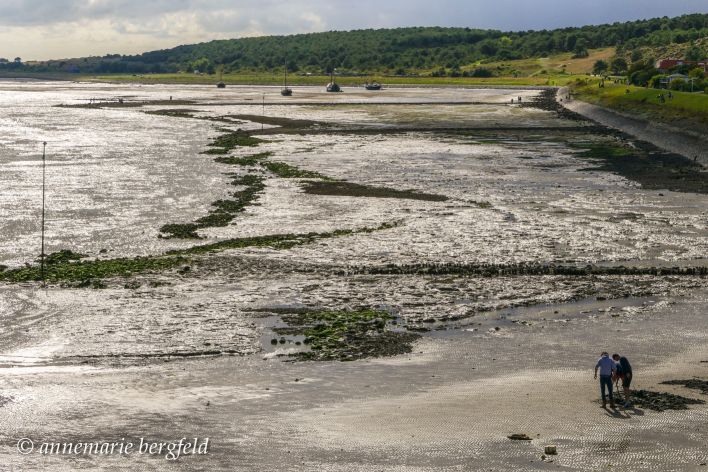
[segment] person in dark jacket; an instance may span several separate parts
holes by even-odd
[[[615,373],[617,378],[621,380],[624,393],[624,398],[625,400],[624,407],[628,407],[631,405],[630,398],[630,387],[633,376],[632,368],[630,363],[627,358],[616,353],[611,357],[616,363],[616,368]]]

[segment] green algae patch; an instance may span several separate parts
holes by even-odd
[[[47,265],[55,264],[59,264],[69,262],[78,261],[87,257],[86,255],[74,252],[70,250],[61,250],[45,256],[44,260]],[[41,258],[36,261],[41,263]]]
[[[265,141],[264,140],[254,137],[243,131],[234,131],[236,132],[231,132],[218,136],[209,146],[213,148],[219,148],[228,151],[240,147],[254,147]]]
[[[120,276],[127,277],[139,273],[151,271],[160,271],[173,268],[186,260],[181,257],[138,257],[134,258],[122,258],[106,260],[80,261],[66,261],[56,262],[45,266],[44,275],[47,282],[71,281],[82,281],[93,284],[97,279]],[[0,273],[0,280],[11,282],[25,282],[42,280],[41,266],[29,266]]]
[[[200,227],[194,223],[186,223],[182,224],[179,223],[175,224],[168,224],[164,225],[160,228],[158,237],[169,239],[173,238],[182,239],[201,239],[197,231]]]
[[[381,224],[377,227],[367,227],[356,229],[338,230],[322,233],[290,234],[231,239],[211,244],[196,246],[190,248],[170,251],[163,255],[102,260],[80,261],[64,259],[45,265],[45,280],[49,282],[82,282],[79,287],[92,286],[98,288],[102,286],[100,279],[111,277],[126,277],[147,272],[158,272],[172,269],[189,261],[188,256],[219,252],[224,250],[251,247],[269,247],[275,249],[286,249],[301,245],[312,243],[318,240],[358,234],[364,234],[396,227],[399,222]],[[7,269],[0,272],[0,281],[16,283],[42,280],[40,265],[35,265],[16,269]]]
[[[263,160],[271,156],[272,156],[272,152],[264,152],[240,157],[234,156],[222,157],[218,157],[214,159],[215,162],[223,164],[245,166],[253,166],[260,165]]]
[[[233,175],[232,185],[246,187],[232,194],[233,199],[225,200],[218,200],[212,203],[212,208],[208,214],[192,223],[176,224],[166,224],[161,227],[159,237],[170,239],[174,238],[185,239],[202,239],[196,231],[210,227],[220,227],[227,226],[237,215],[256,202],[265,188],[264,177],[249,174],[244,176]]]
[[[215,161],[223,164],[245,166],[259,166],[280,178],[306,178],[326,180],[331,180],[330,178],[317,172],[305,170],[283,162],[268,160],[273,154],[272,152],[264,152],[256,154],[239,157],[233,156],[216,157]]]
[[[283,178],[298,178],[319,179],[327,181],[331,180],[330,178],[317,172],[304,170],[286,163],[274,161],[268,161],[264,162],[261,162],[260,165],[278,177]]]
[[[246,188],[232,194],[233,199],[220,199],[211,204],[212,208],[208,214],[191,223],[174,223],[163,225],[160,230],[158,237],[170,239],[202,239],[197,230],[212,227],[224,227],[231,223],[239,213],[243,212],[247,206],[255,204],[265,187],[264,178],[259,175],[245,175],[229,174],[232,178],[232,185]],[[219,163],[237,165],[255,166],[263,159],[268,157],[271,153],[262,153],[239,158],[225,155],[238,146],[256,146],[264,141],[240,131],[233,132],[228,131],[217,137],[209,144],[210,148],[203,154],[221,155],[214,160]]]
[[[330,232],[320,233],[289,234],[271,235],[231,239],[209,244],[195,246],[186,249],[170,251],[166,254],[175,255],[192,255],[216,252],[232,249],[237,249],[249,247],[269,247],[275,249],[288,249],[297,246],[312,243],[322,239],[327,239],[358,234],[364,234],[393,228],[399,225],[398,221],[393,223],[384,223],[376,227],[367,227],[356,229],[351,229],[335,230]]]
[[[603,143],[587,143],[589,144],[571,145],[573,147],[579,148],[584,150],[577,155],[585,158],[600,159],[614,159],[635,156],[635,151],[628,147],[619,144]]]
[[[280,315],[289,326],[285,328],[274,328],[275,333],[286,335],[304,335],[304,343],[310,349],[289,355],[296,360],[330,361],[334,360],[349,361],[367,358],[393,356],[412,352],[412,343],[419,335],[393,329],[395,318],[387,312],[369,309],[353,311],[299,311]]]
[[[378,187],[347,182],[341,181],[312,181],[303,184],[303,188],[306,193],[317,195],[363,197],[409,199],[440,202],[448,200],[448,197],[443,195],[420,192],[412,190],[400,190],[384,187]]]

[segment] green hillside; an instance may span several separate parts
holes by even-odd
[[[281,69],[286,60],[292,72],[313,73],[326,73],[336,68],[342,74],[358,74],[380,73],[404,75],[413,74],[484,77],[491,73],[484,64],[566,54],[574,58],[587,57],[589,50],[615,47],[620,55],[644,48],[668,47],[673,44],[692,44],[708,36],[708,14],[692,14],[673,18],[661,18],[603,25],[538,31],[508,32],[462,28],[422,27],[334,32],[221,40],[128,56],[114,55],[31,63],[0,60],[0,72],[70,73],[93,74],[134,73],[176,73],[182,71],[212,73],[222,64],[226,73],[275,71]]]

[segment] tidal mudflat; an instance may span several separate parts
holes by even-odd
[[[0,86],[0,265],[0,402],[2,463],[24,470],[128,469],[155,470],[501,470],[702,470],[706,461],[706,393],[679,381],[707,376],[708,171],[700,164],[599,126],[557,106],[554,90],[400,88],[327,94],[318,88],[296,88],[291,100],[266,87],[137,86],[4,82]],[[16,440],[26,437],[37,441],[90,442],[142,437],[165,441],[188,437],[211,438],[209,454],[180,457],[178,464],[155,455],[82,456],[18,454]],[[591,367],[602,349],[626,353],[635,365],[637,388],[647,392],[637,408],[608,412],[599,408]],[[38,267],[41,141],[48,141],[47,252],[53,254],[42,286]],[[541,458],[547,444],[557,445],[559,455]],[[510,441],[512,434],[527,434],[531,441]]]

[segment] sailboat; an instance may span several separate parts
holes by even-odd
[[[287,63],[285,64],[284,81],[284,86],[281,90],[281,95],[284,96],[292,96],[293,92],[292,89],[288,88],[287,83]]]
[[[330,79],[330,83],[327,85],[326,90],[328,92],[340,92],[342,91],[340,87],[334,80],[334,75],[332,71]]]
[[[225,88],[226,86],[224,82],[223,81],[223,65],[219,67],[219,81],[217,84],[217,88]]]

